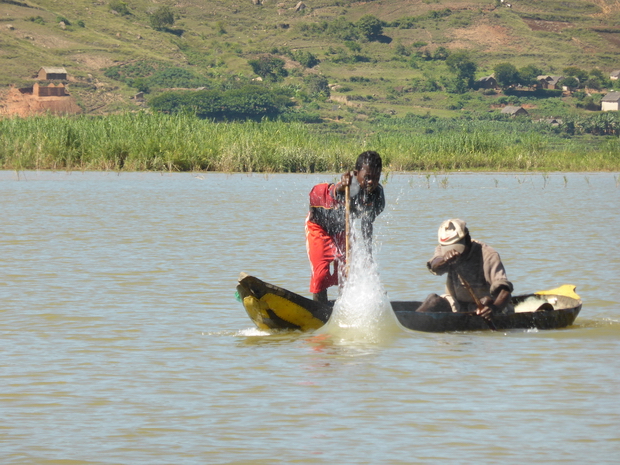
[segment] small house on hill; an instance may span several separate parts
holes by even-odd
[[[48,86],[41,86],[35,82],[32,88],[32,95],[39,97],[62,97],[67,96],[66,89],[63,83],[58,83],[58,85],[54,85],[53,83]]]
[[[513,116],[526,116],[529,114],[525,109],[520,106],[505,106],[501,111],[502,114],[507,114]]]
[[[37,78],[40,80],[67,80],[67,71],[62,67],[41,67],[37,74]]]
[[[601,111],[620,111],[620,92],[610,92],[603,97],[601,101]]]
[[[496,80],[493,76],[486,76],[481,78],[476,81],[476,86],[477,88],[488,89],[493,89],[498,87],[498,84]]]
[[[541,76],[537,76],[538,86],[543,89],[559,89],[558,82],[564,78],[563,76],[539,75]]]
[[[615,70],[610,73],[610,79],[612,80],[616,80],[620,79],[620,70]]]

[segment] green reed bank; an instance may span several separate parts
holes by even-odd
[[[572,120],[554,124],[515,119],[505,120],[446,119],[430,117],[381,118],[359,126],[337,123],[308,124],[299,122],[213,122],[185,114],[172,115],[137,112],[95,117],[72,117],[44,116],[0,119],[0,165],[3,170],[122,170],[258,172],[306,172],[339,171],[352,164],[359,151],[370,149],[381,152],[387,170],[401,171],[620,171],[620,115],[605,115],[597,127],[597,120]]]

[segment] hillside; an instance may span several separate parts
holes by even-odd
[[[69,90],[87,115],[131,110],[144,104],[130,98],[139,90],[135,81],[113,79],[106,71],[115,66],[148,64],[154,70],[181,68],[205,80],[250,79],[257,77],[248,61],[267,53],[284,58],[288,75],[280,84],[302,89],[309,82],[304,77],[314,74],[325,76],[331,87],[332,102],[311,102],[324,117],[362,119],[376,113],[402,115],[407,113],[449,115],[463,108],[482,112],[492,107],[495,96],[468,97],[426,90],[419,83],[442,81],[450,71],[441,60],[415,60],[416,55],[430,57],[442,47],[449,51],[468,50],[477,64],[477,78],[490,74],[497,63],[508,62],[519,68],[533,64],[547,74],[560,74],[565,67],[578,67],[588,71],[597,68],[607,73],[620,67],[620,0],[561,1],[541,0],[515,0],[511,3],[491,0],[387,0],[360,2],[313,0],[301,1],[247,0],[210,2],[187,0],[166,4],[175,17],[173,23],[154,29],[153,17],[164,4],[145,0],[63,0],[0,0],[0,85],[3,92],[11,85],[32,85],[34,75],[42,66],[65,67],[69,75]],[[372,39],[347,40],[337,28],[350,22],[358,22],[369,14],[384,23],[381,35]],[[290,58],[302,56],[304,51],[319,61],[309,68]],[[149,89],[153,95],[162,90],[153,84]]]

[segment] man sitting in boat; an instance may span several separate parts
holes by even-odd
[[[507,278],[505,270],[498,253],[491,247],[482,242],[472,239],[464,221],[459,219],[449,219],[442,223],[438,231],[438,245],[432,258],[427,264],[429,271],[436,275],[442,275],[447,273],[446,294],[442,296],[431,294],[417,311],[424,312],[475,312],[487,319],[493,313],[510,313],[514,311],[510,302],[513,285]]]
[[[352,218],[360,218],[363,238],[370,252],[372,242],[373,222],[385,207],[383,187],[379,184],[382,168],[382,159],[376,151],[365,151],[358,156],[354,171],[342,174],[340,183],[322,183],[314,186],[310,193],[310,207],[306,222],[306,246],[312,270],[310,289],[315,301],[327,302],[327,288],[339,284],[339,272],[345,260],[345,187],[350,185],[350,213]],[[330,266],[333,262],[333,271],[330,271]]]

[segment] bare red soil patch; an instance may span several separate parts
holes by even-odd
[[[81,108],[78,106],[73,98],[69,96],[57,97],[39,97],[27,92],[22,92],[19,88],[12,87],[7,93],[0,106],[0,115],[5,116],[14,116],[25,117],[40,114],[50,113],[55,114],[77,114],[82,112]]]
[[[529,26],[532,31],[560,32],[565,29],[573,27],[573,24],[569,22],[565,22],[549,21],[529,19],[522,20]]]

